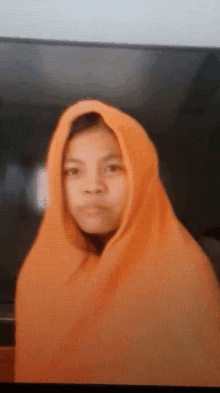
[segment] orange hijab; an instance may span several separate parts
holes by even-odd
[[[220,386],[220,288],[210,262],[200,247],[177,218],[159,176],[157,152],[147,133],[138,122],[123,112],[97,100],[82,100],[68,108],[60,118],[49,147],[46,164],[48,200],[43,219],[33,244],[22,266],[17,279],[15,305],[16,327],[15,382],[28,382],[167,385],[204,386]],[[85,240],[67,213],[63,199],[61,175],[62,158],[71,123],[78,117],[89,112],[96,112],[101,115],[105,123],[115,133],[122,152],[129,179],[129,198],[120,228],[106,245],[102,254],[98,256],[88,249]]]

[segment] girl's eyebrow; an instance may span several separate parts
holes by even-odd
[[[121,159],[122,157],[120,155],[116,154],[108,154],[108,155],[100,159],[100,161],[105,162],[113,158],[117,158]],[[82,160],[75,158],[69,158],[64,161],[69,162],[76,162],[81,163],[83,164],[84,162]]]

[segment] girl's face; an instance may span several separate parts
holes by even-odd
[[[115,136],[104,124],[100,123],[74,136],[68,143],[65,151],[63,169],[63,177],[64,193],[68,209],[80,228],[85,232],[89,234],[106,234],[119,228],[126,203],[128,191],[127,172],[124,164],[119,145]]]

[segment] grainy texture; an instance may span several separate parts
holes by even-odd
[[[158,156],[154,145],[141,125],[123,112],[96,100],[82,100],[66,110],[58,123],[49,147],[46,166],[47,176],[48,198],[44,216],[36,238],[18,275],[15,301],[16,335],[15,382],[57,382],[193,386],[220,386],[220,288],[210,261],[197,243],[178,220],[159,177]],[[75,224],[63,201],[61,170],[63,154],[71,123],[78,117],[89,112],[99,112],[108,127],[114,132],[122,152],[128,177],[129,197],[120,227],[99,256],[88,250],[86,240]]]

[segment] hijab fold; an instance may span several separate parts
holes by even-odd
[[[158,153],[148,134],[138,122],[123,112],[98,100],[81,100],[65,110],[58,122],[49,146],[46,163],[48,200],[42,221],[37,234],[20,270],[17,280],[15,303],[16,329],[15,382],[120,384],[198,386],[220,386],[220,288],[210,261],[196,242],[177,218],[159,176]],[[71,123],[80,116],[94,111],[100,115],[104,122],[114,133],[118,141],[127,171],[129,187],[129,197],[120,227],[106,245],[99,256],[68,213],[63,196],[61,171],[64,148],[70,131]]]

